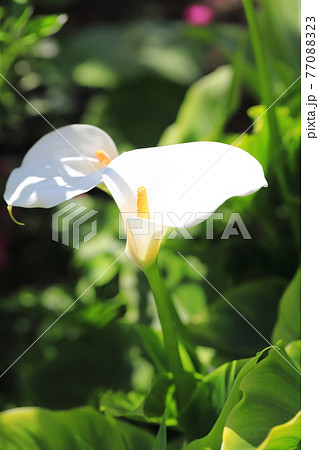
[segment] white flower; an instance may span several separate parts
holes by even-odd
[[[175,145],[134,150],[119,156],[104,168],[103,180],[114,198],[122,215],[127,233],[126,255],[136,264],[141,267],[146,267],[156,260],[161,241],[169,227],[186,228],[194,226],[205,220],[223,203],[231,197],[248,195],[267,185],[262,167],[258,161],[248,153],[236,147],[220,143],[210,142],[196,142]]]
[[[35,207],[49,208],[57,205],[76,196],[86,192],[100,184],[102,180],[102,170],[105,164],[109,162],[118,155],[115,144],[108,134],[94,126],[77,124],[63,127],[46,135],[34,144],[25,156],[20,167],[16,169],[11,173],[7,182],[4,198],[9,206],[18,206],[30,208]]]
[[[9,177],[4,197],[9,206],[36,207],[52,207],[82,193],[86,192],[101,183],[102,179],[116,201],[122,216],[127,234],[126,254],[136,265],[145,268],[155,260],[162,240],[169,227],[186,228],[191,227],[205,220],[223,203],[231,197],[248,195],[267,185],[262,167],[258,161],[248,153],[236,147],[214,142],[198,142],[167,146],[134,150],[119,156],[113,141],[104,131],[89,125],[70,125],[48,134],[38,141],[27,153],[20,168],[14,170]]]

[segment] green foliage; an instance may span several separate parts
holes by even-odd
[[[138,448],[142,450],[152,449],[153,437],[147,432],[124,422],[117,421],[112,418],[105,418],[89,407],[84,407],[67,411],[52,412],[44,409],[34,408],[23,408],[2,413],[0,421],[0,431],[1,441],[8,450],[15,450],[19,448],[28,450],[66,448],[73,450],[116,448],[122,450],[129,448]]]
[[[272,161],[269,153],[267,149],[271,138],[270,135],[266,117],[266,108],[262,105],[257,105],[248,109],[247,114],[253,122],[252,133],[248,133],[241,135],[232,135],[227,138],[227,143],[231,143],[236,142],[236,146],[240,147],[247,151],[259,160],[267,174],[271,173],[271,167]],[[283,156],[286,162],[287,167],[290,169],[291,173],[295,174],[298,166],[298,152],[300,145],[300,138],[301,132],[299,120],[293,119],[290,109],[286,106],[276,108],[276,115],[280,131],[283,147],[285,152]]]
[[[271,349],[268,357],[261,361],[251,373],[247,374],[240,384],[240,388],[243,393],[243,398],[231,412],[226,421],[223,436],[223,440],[225,448],[240,448],[240,445],[247,445],[247,448],[256,448],[271,428],[288,420],[298,412],[300,408],[300,375],[279,355],[287,356],[282,349],[280,354]]]
[[[165,413],[158,433],[155,440],[154,445],[152,450],[166,450],[166,418]]]
[[[117,417],[121,417],[128,418],[134,420],[140,420],[144,421],[146,418],[142,411],[141,406],[144,400],[144,395],[138,393],[133,391],[126,393],[122,391],[115,392],[110,390],[105,393],[102,397],[100,403],[100,411],[104,413],[106,416]]]
[[[242,368],[233,384],[227,399],[217,421],[207,436],[186,446],[187,450],[199,450],[200,448],[219,449],[223,441],[223,448],[229,449],[238,448],[257,448],[267,436],[270,429],[291,419],[300,409],[300,377],[283,348],[277,348],[263,351],[254,358],[250,359]],[[291,431],[287,430],[288,436]]]
[[[272,338],[273,342],[277,342],[278,340],[282,340],[287,344],[294,340],[300,339],[301,335],[300,308],[301,310],[301,272],[299,268],[296,274],[282,296],[279,307],[278,318],[273,331]]]
[[[144,325],[136,325],[135,328],[142,341],[144,347],[156,368],[160,371],[167,370],[167,364],[165,356],[164,348],[160,333],[149,327]]]
[[[295,50],[300,48],[300,0],[285,0],[279,4],[274,0],[266,1],[260,1],[261,7],[257,19],[258,29],[262,39],[263,51],[271,78],[274,100],[300,75],[300,54]],[[241,74],[246,87],[258,98],[262,93],[262,87],[256,79],[256,62],[254,58],[252,46],[254,45],[248,34],[248,30],[243,25],[224,23],[217,23],[210,32],[209,38],[223,55],[234,65],[237,51],[239,45],[243,47],[245,64],[241,64]]]
[[[267,278],[237,286],[223,293],[224,299],[215,294],[215,300],[209,308],[203,310],[198,316],[194,315],[193,320],[188,327],[194,339],[197,344],[212,347],[216,350],[218,356],[226,359],[233,358],[240,358],[249,356],[265,346],[265,340],[254,330],[257,329],[266,339],[270,340],[272,330],[280,296],[285,286],[285,282],[279,279],[273,278]],[[255,329],[244,320],[245,317],[255,328]],[[232,309],[231,304],[236,310]],[[232,330],[231,334],[228,330]]]
[[[177,24],[163,24],[145,21],[119,25],[113,25],[88,27],[73,34],[67,41],[62,51],[61,58],[66,61],[74,68],[73,75],[77,83],[89,87],[97,87],[94,81],[96,64],[106,76],[103,82],[103,86],[113,88],[120,83],[142,76],[147,72],[157,74],[179,84],[188,84],[196,79],[201,73],[202,57],[198,57],[201,50],[199,45],[194,42],[190,45]],[[80,75],[86,72],[87,76],[83,78]],[[85,66],[81,63],[85,60]]]
[[[159,254],[159,266],[173,301],[172,314],[179,338],[179,349],[186,374],[182,409],[176,401],[176,391],[166,358],[154,300],[144,275],[129,263],[124,256],[112,265],[123,251],[125,242],[118,239],[118,211],[111,198],[99,190],[75,199],[78,204],[98,211],[99,234],[75,251],[51,241],[51,211],[17,210],[18,216],[29,225],[18,231],[10,222],[1,224],[1,254],[4,259],[4,287],[0,302],[0,331],[3,371],[44,332],[42,337],[3,377],[5,389],[0,394],[3,412],[0,416],[0,443],[7,449],[86,449],[179,450],[226,449],[291,450],[300,448],[300,386],[300,269],[298,237],[299,233],[300,95],[298,82],[290,88],[299,75],[299,1],[260,1],[255,10],[262,52],[250,36],[248,26],[233,19],[198,28],[164,18],[154,22],[149,14],[138,14],[139,21],[122,19],[110,24],[99,9],[84,16],[78,0],[56,4],[18,0],[0,9],[1,72],[56,127],[76,122],[90,123],[108,131],[120,150],[198,140],[215,140],[239,146],[257,158],[264,168],[269,187],[253,196],[232,199],[220,208],[225,218],[214,223],[214,240],[206,239],[205,224],[190,230],[193,240],[166,239]],[[3,172],[18,165],[27,148],[50,129],[0,77],[2,141],[6,154],[0,165]],[[220,239],[231,212],[240,212],[252,239],[244,240],[239,236]],[[272,124],[266,106],[288,89],[272,109]],[[45,331],[70,305],[71,309],[49,329]],[[184,254],[199,273],[186,263],[178,253]],[[265,349],[266,340],[278,346]],[[268,67],[260,78],[260,64]],[[202,275],[215,287],[207,285]]]
[[[100,404],[100,411],[107,416],[122,418],[133,421],[154,424],[161,424],[164,412],[166,415],[165,421],[171,426],[177,425],[177,415],[176,402],[174,396],[174,387],[171,373],[157,373],[152,380],[150,391],[146,394],[142,394],[132,391],[126,393],[122,391],[108,391],[101,397]]]
[[[5,116],[5,120],[2,120],[2,127],[8,122],[12,122],[12,111],[17,108],[15,94],[11,89],[7,89],[5,78],[11,83],[15,81],[15,75],[12,69],[17,60],[24,58],[30,58],[38,42],[45,37],[51,36],[60,30],[67,20],[66,14],[53,14],[49,15],[32,17],[33,9],[28,0],[20,4],[18,2],[12,4],[10,8],[1,7],[0,14],[0,23],[1,27],[0,36],[0,49],[1,59],[0,68],[1,74],[0,81],[1,103],[2,116]],[[38,76],[35,74],[29,74],[29,80],[26,76],[24,81],[31,85],[33,83],[38,84]],[[29,65],[25,60],[21,67]]]
[[[221,412],[237,376],[242,368],[246,364],[247,360],[236,360],[224,364],[202,379],[198,385],[191,398],[187,410],[183,411],[182,422],[185,427],[187,436],[191,440],[197,437],[205,436],[209,431],[218,418]]]
[[[239,95],[233,90],[234,77],[234,73],[231,66],[222,66],[193,84],[187,93],[185,99],[179,112],[175,123],[169,127],[161,138],[159,145],[165,145],[174,144],[182,142],[189,142],[197,140],[218,140],[227,120],[233,111],[230,107],[231,102]]]
[[[164,413],[166,409],[170,404],[170,409],[174,410],[176,416],[176,409],[175,402],[172,396],[172,392],[173,386],[172,378],[169,374],[165,373],[159,373],[154,377],[150,391],[148,395],[145,400],[144,406],[144,410],[145,414],[151,417],[161,417]]]
[[[294,450],[300,448],[300,442],[301,420],[301,414],[299,411],[291,420],[286,423],[277,426],[272,428],[264,442],[259,445],[258,450]]]
[[[293,361],[298,370],[301,371],[301,341],[299,340],[295,341],[293,341],[288,344],[285,348],[286,351],[289,356]]]

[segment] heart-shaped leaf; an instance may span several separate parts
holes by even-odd
[[[198,450],[202,449],[219,450],[223,444],[223,450],[256,449],[266,438],[271,429],[286,422],[294,417],[300,409],[300,375],[284,349],[280,346],[266,349],[255,357],[250,359],[241,370],[236,378],[226,402],[215,424],[209,434],[203,438],[192,442],[184,448],[188,450]]]

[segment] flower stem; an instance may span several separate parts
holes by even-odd
[[[249,28],[256,64],[258,77],[261,89],[261,100],[267,109],[267,117],[270,135],[269,146],[268,150],[273,159],[273,165],[281,191],[282,197],[288,207],[291,221],[292,232],[299,248],[299,221],[295,209],[296,200],[291,193],[287,181],[285,174],[284,153],[284,147],[281,141],[281,136],[275,109],[272,105],[275,99],[273,93],[272,82],[269,71],[269,65],[266,56],[267,52],[262,39],[255,9],[252,0],[242,0],[243,5]]]
[[[272,93],[272,87],[267,60],[266,59],[266,51],[263,47],[262,39],[260,33],[256,14],[252,0],[242,0],[248,24],[252,42],[253,49],[255,57],[258,77],[261,89],[261,100],[268,109],[274,100]],[[278,144],[280,140],[280,135],[277,120],[274,109],[270,108],[267,112],[269,127],[272,138],[275,143]],[[274,151],[276,151],[275,147]]]
[[[146,276],[150,285],[154,297],[163,334],[165,349],[170,370],[172,372],[176,388],[176,392],[177,402],[180,407],[185,404],[189,394],[188,384],[185,379],[187,374],[184,371],[178,348],[177,325],[172,313],[171,301],[169,293],[164,284],[156,262],[144,270]]]

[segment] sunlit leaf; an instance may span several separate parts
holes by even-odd
[[[229,108],[231,97],[236,95],[232,90],[234,77],[234,73],[231,66],[221,66],[210,74],[202,78],[191,86],[187,93],[183,103],[179,111],[176,121],[163,135],[159,144],[164,145],[172,144],[191,141],[206,140],[214,140],[218,139],[227,119],[232,112]]]
[[[192,283],[184,283],[176,288],[174,291],[174,297],[176,297],[176,302],[178,311],[181,318],[187,322],[192,318],[194,314],[201,312],[206,306],[206,297],[204,291],[198,284]]]
[[[58,32],[66,22],[68,18],[66,14],[59,15],[55,14],[53,15],[41,16],[37,16],[32,19],[28,24],[27,31],[28,34],[34,34],[40,37],[49,36]]]
[[[300,321],[301,307],[301,271],[299,269],[285,291],[280,302],[277,322],[276,322],[272,336],[272,341],[275,342],[282,339],[286,344],[294,340],[300,339],[301,333],[301,325]]]
[[[265,350],[255,357],[248,361],[238,374],[225,404],[217,421],[208,435],[201,439],[194,441],[184,448],[188,450],[198,450],[202,449],[219,450],[223,441],[223,450],[244,449],[256,449],[267,436],[271,428],[284,423],[293,418],[300,409],[300,376],[289,357],[281,346],[275,349]]]
[[[289,343],[285,348],[285,350],[299,371],[301,370],[301,342],[300,340],[296,340]]]
[[[117,76],[113,72],[107,65],[99,61],[86,61],[77,65],[74,69],[73,76],[76,82],[80,85],[85,86],[91,88],[96,88],[100,87],[113,88],[117,86],[118,82]]]
[[[257,447],[267,435],[269,430],[276,425],[283,423],[292,418],[300,410],[300,376],[281,356],[288,357],[282,349],[280,355],[274,350],[270,350],[268,356],[259,363],[254,370],[247,374],[240,387],[243,393],[243,398],[231,412],[227,419],[223,435],[223,441],[225,450],[231,449],[235,447],[240,448],[240,445],[247,445],[246,449]]]
[[[45,448],[49,450],[66,448],[70,450],[79,450],[79,444],[82,444],[80,448],[85,449],[103,450],[107,448],[115,448],[119,450],[127,450],[127,447],[147,450],[152,448],[153,437],[147,432],[127,423],[117,421],[111,417],[106,418],[89,407],[53,412],[48,410],[36,408],[25,408],[10,410],[0,414],[0,433],[1,441],[7,450],[23,449],[28,450],[41,450]]]
[[[272,428],[264,442],[258,446],[258,450],[295,450],[299,447],[301,439],[301,414],[299,411],[292,419],[285,423]]]
[[[100,403],[100,411],[104,413],[106,416],[119,417],[123,417],[139,421],[147,421],[146,417],[143,413],[143,409],[144,395],[138,393],[133,391],[127,393],[120,391],[115,392],[109,389],[102,397]]]

